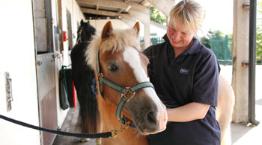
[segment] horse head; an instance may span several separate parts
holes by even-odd
[[[147,58],[140,50],[140,46],[138,38],[139,30],[139,23],[136,23],[132,29],[114,31],[110,20],[104,27],[102,31],[102,35],[93,39],[86,54],[87,62],[92,66],[96,73],[98,84],[98,92],[101,92],[101,95],[107,104],[112,107],[113,106],[115,113],[114,117],[118,119],[121,123],[125,123],[125,120],[131,120],[135,127],[136,127],[140,134],[153,134],[162,131],[166,128],[167,118],[167,113],[164,105],[158,97],[152,85],[149,81],[149,78],[147,74],[147,66],[149,62]]]
[[[93,35],[94,35],[96,31],[95,28],[90,25],[89,22],[84,22],[86,21],[81,20],[80,25],[78,28],[77,33],[77,42],[86,42],[91,40],[92,36]]]

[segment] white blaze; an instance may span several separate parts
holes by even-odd
[[[144,69],[143,68],[139,54],[134,48],[129,48],[131,47],[127,48],[126,48],[123,54],[124,58],[124,61],[128,63],[133,70],[135,76],[138,82],[142,82],[149,81],[149,79]],[[146,87],[148,88],[143,88],[145,92],[149,97],[150,95],[152,99],[157,105],[158,110],[157,115],[159,117],[157,117],[161,123],[160,124],[160,128],[165,128],[165,126],[164,126],[167,120],[167,114],[163,112],[167,111],[166,110],[165,106],[164,106],[158,97],[154,89],[150,87]]]

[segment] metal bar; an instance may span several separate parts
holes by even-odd
[[[249,30],[249,87],[248,106],[248,115],[249,123],[254,124],[252,125],[257,125],[259,122],[255,120],[255,80],[256,62],[256,12],[257,0],[250,0],[250,6],[249,11],[250,9]]]

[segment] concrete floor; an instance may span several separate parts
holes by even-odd
[[[250,126],[247,124],[236,124],[232,123],[232,141],[233,145],[261,145],[262,135],[262,99],[257,99],[256,104],[256,120],[260,122],[257,126]]]
[[[64,131],[71,132],[80,133],[80,128],[78,120],[78,110],[70,109],[68,112],[67,116],[62,126],[62,130]],[[95,141],[94,139],[90,139],[90,140],[86,142],[82,142],[81,143],[80,138],[64,136],[57,136],[55,140],[54,141],[53,145],[96,145]]]
[[[256,74],[257,74],[256,81],[256,120],[260,122],[261,122],[258,126],[250,126],[247,124],[240,124],[232,123],[231,127],[232,137],[231,135],[232,141],[232,145],[261,145],[262,135],[262,105],[262,92],[261,88],[259,91],[259,89],[262,84],[262,66],[258,66]],[[62,128],[63,130],[73,132],[79,132],[79,127],[77,119],[78,111],[74,111],[72,108],[68,113],[68,114]],[[91,141],[85,142],[83,143],[79,142],[79,138],[70,137],[58,136],[57,136],[53,144],[54,145],[97,145],[94,139],[89,140]],[[233,68],[226,66],[222,66],[221,69],[222,67],[221,73],[230,74],[231,74],[231,69]],[[231,80],[231,76],[230,75],[226,75],[227,79]]]
[[[232,145],[261,145],[261,139],[262,127],[261,123],[257,126],[249,126],[245,124],[238,124],[232,123],[231,127],[232,129]],[[54,145],[96,145],[96,140],[92,139],[87,142],[80,142],[80,138],[61,136],[57,136],[53,144]],[[68,113],[67,117],[63,126],[63,130],[71,132],[79,132],[79,128],[77,124],[77,114],[79,113],[72,111],[74,110],[70,110]],[[262,100],[258,100],[257,103],[257,120],[261,122],[262,120]]]

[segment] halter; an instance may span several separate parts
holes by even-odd
[[[115,114],[119,121],[124,125],[130,125],[130,120],[121,114],[122,111],[124,107],[124,105],[134,97],[136,92],[137,91],[143,88],[149,87],[154,88],[153,84],[151,82],[147,81],[138,83],[135,85],[131,87],[128,86],[124,87],[104,77],[103,73],[101,72],[100,71],[99,51],[98,49],[97,54],[97,65],[96,63],[97,69],[98,79],[100,86],[104,84],[115,90],[120,93],[120,98],[121,96],[119,103],[117,104],[117,108]],[[99,93],[102,94],[99,88]],[[133,126],[135,125],[131,124],[132,127],[135,127]]]

